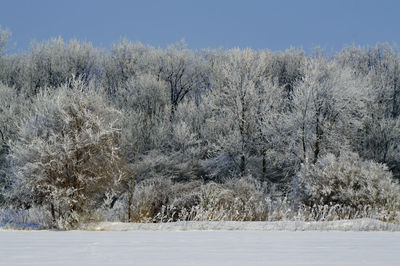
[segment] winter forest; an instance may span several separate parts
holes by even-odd
[[[277,221],[282,220],[325,221],[364,218],[400,223],[400,55],[397,47],[385,44],[368,47],[348,46],[333,55],[317,49],[311,54],[295,48],[278,52],[246,49],[190,50],[183,41],[161,49],[123,39],[107,49],[93,47],[91,43],[77,40],[64,41],[61,37],[33,44],[29,50],[13,54],[8,51],[9,31],[0,29],[0,226],[19,216],[48,228],[78,228],[82,223],[102,221],[142,222],[207,221]]]

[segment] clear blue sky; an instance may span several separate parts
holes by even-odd
[[[373,45],[378,42],[400,43],[400,1],[392,0],[280,0],[273,1],[251,0],[244,1],[228,0],[151,0],[133,1],[115,0],[111,1],[97,0],[1,0],[0,5],[0,25],[4,28],[8,28],[12,33],[11,43],[16,45],[17,50],[29,48],[30,43],[33,39],[40,41],[60,36],[67,40],[75,38],[92,42],[95,46],[109,48],[113,42],[117,42],[122,38],[162,47],[184,39],[190,48],[196,49],[207,48],[251,47],[255,49],[268,48],[272,50],[284,50],[292,46],[303,48],[308,51],[317,46],[330,50],[338,50],[347,45]]]

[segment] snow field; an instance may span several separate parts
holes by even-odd
[[[153,265],[252,265],[399,265],[400,257],[398,250],[400,243],[400,232],[375,232],[303,231],[157,231],[100,232],[86,231],[65,231],[61,232],[47,231],[1,231],[0,236],[0,265],[60,265],[64,266],[75,265]]]

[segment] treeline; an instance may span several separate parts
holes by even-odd
[[[398,222],[400,213],[399,186],[396,181],[400,176],[400,55],[396,47],[380,43],[374,47],[347,47],[333,56],[326,56],[320,50],[309,56],[302,50],[290,49],[283,52],[243,49],[192,51],[182,42],[163,49],[123,40],[113,45],[110,51],[92,47],[91,43],[74,40],[67,42],[60,38],[33,44],[30,50],[17,54],[5,53],[8,34],[4,29],[0,35],[0,139],[2,143],[0,157],[0,203],[4,208],[31,209],[40,206],[53,225],[74,226],[81,220],[104,219],[127,221],[226,220],[269,220],[302,218],[316,220],[369,217]]]

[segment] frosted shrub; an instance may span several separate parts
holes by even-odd
[[[329,154],[322,158],[314,165],[304,165],[297,175],[296,189],[295,193],[305,205],[310,207],[315,219],[320,219],[328,215],[341,219],[345,218],[349,219],[370,216],[387,221],[399,220],[400,208],[400,188],[398,183],[393,180],[392,175],[385,165],[379,164],[372,161],[365,161],[359,158],[357,154],[351,153],[345,153],[338,157]],[[334,208],[335,215],[331,213]]]
[[[291,208],[291,203],[283,196],[272,197],[265,184],[263,184],[251,177],[244,178],[234,178],[221,183],[212,182],[205,184],[196,181],[181,183],[173,183],[170,179],[160,178],[156,178],[148,179],[139,183],[135,188],[132,201],[133,205],[132,211],[133,216],[131,221],[138,222],[161,222],[184,221],[270,221],[296,219],[305,220],[300,212],[298,213]]]
[[[68,86],[74,88],[63,87],[52,93],[45,92],[35,102],[32,114],[25,119],[20,127],[18,140],[13,143],[10,154],[12,159],[15,177],[12,194],[16,201],[26,206],[39,205],[44,206],[51,213],[53,220],[53,225],[66,228],[75,226],[81,218],[87,215],[101,203],[107,190],[112,189],[123,175],[122,171],[123,167],[117,144],[118,138],[118,130],[114,124],[119,112],[108,107],[100,95],[85,91],[85,87],[79,82],[73,82]]]
[[[267,216],[262,185],[252,178],[246,177],[248,178],[234,179],[230,180],[223,184],[219,184],[212,182],[201,187],[201,199],[195,219],[198,220],[211,220],[244,221],[265,220]]]
[[[171,179],[165,178],[151,178],[153,179],[144,180],[136,186],[133,196],[133,215],[132,220],[138,222],[163,222],[181,220],[182,218],[181,212],[186,212],[198,204],[199,200],[199,192],[200,184],[199,182],[177,183],[174,184]]]
[[[172,184],[170,180],[159,178],[153,178],[155,179],[146,180],[137,185],[134,192],[133,197],[133,215],[132,220],[138,222],[150,222],[156,215],[166,203],[168,193]]]

